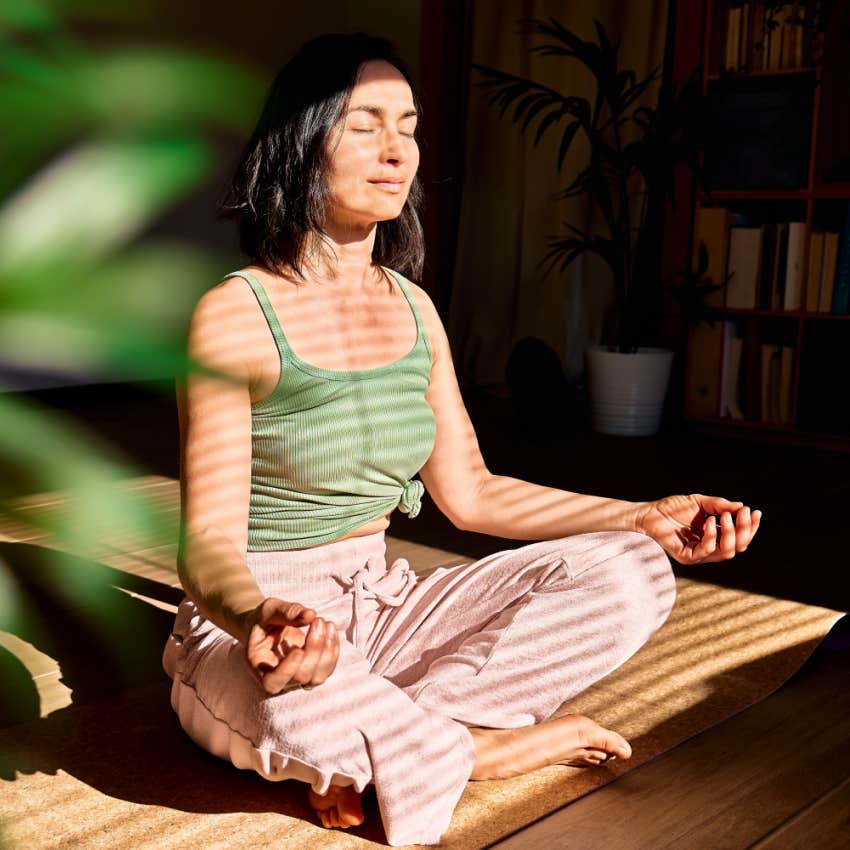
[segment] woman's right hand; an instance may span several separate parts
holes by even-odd
[[[291,603],[275,598],[266,598],[250,615],[251,624],[246,646],[246,659],[267,693],[278,694],[289,686],[315,686],[323,683],[335,669],[340,649],[339,636],[334,623],[317,616],[315,611],[297,603]]]

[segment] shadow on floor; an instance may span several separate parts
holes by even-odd
[[[173,624],[173,614],[128,595],[133,592],[176,606],[182,597],[180,590],[117,570],[93,561],[35,545],[0,543],[0,568],[13,596],[5,617],[0,622],[0,630],[7,631],[59,663],[62,683],[72,690],[75,703],[83,703],[161,678],[163,674],[160,659],[163,646]],[[14,656],[4,651],[0,657],[0,669],[5,674],[0,679],[0,726],[38,718],[40,707],[32,676]]]

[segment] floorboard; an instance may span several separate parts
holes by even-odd
[[[752,850],[827,850],[846,850],[850,841],[850,776],[838,785],[752,846]]]
[[[492,846],[493,850],[550,850],[572,846],[618,850],[685,848],[692,850],[737,850],[757,846],[776,850],[805,845],[806,850],[849,846],[850,738],[850,650],[823,647],[788,684],[762,702],[638,769]]]

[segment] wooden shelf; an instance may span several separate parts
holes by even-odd
[[[806,201],[810,199],[825,199],[850,200],[850,183],[844,182],[839,182],[832,184],[822,184],[811,189],[736,190],[732,189],[702,190],[699,195],[700,202],[729,201],[762,201],[783,201],[792,200]]]
[[[804,312],[797,313],[802,319],[831,320],[845,321],[850,320],[850,315],[844,314],[836,314],[821,312]]]
[[[801,310],[739,309],[711,305],[715,325],[689,329],[685,369],[684,410],[687,425],[719,435],[850,452],[850,405],[834,403],[829,377],[834,361],[832,350],[840,351],[838,363],[850,356],[850,324],[850,315]],[[726,91],[721,83],[728,80],[730,89],[747,89],[746,78],[766,79],[764,87],[774,90],[769,78],[787,78],[788,90],[811,92],[810,111],[776,119],[781,127],[808,135],[808,161],[792,161],[797,187],[749,189],[720,188],[706,190],[692,186],[684,196],[695,209],[724,208],[733,213],[744,213],[752,226],[792,220],[804,223],[802,246],[796,255],[803,269],[803,295],[808,291],[807,273],[812,232],[841,230],[850,202],[850,179],[827,183],[822,180],[848,157],[848,138],[839,117],[844,107],[844,81],[850,71],[850,53],[835,33],[850,30],[850,9],[840,3],[815,53],[823,58],[816,64],[773,70],[718,72],[724,62],[728,4],[721,0],[699,0],[700,14],[688,15],[676,35],[683,45],[702,44],[700,63],[703,95]],[[725,244],[717,229],[722,214],[711,212],[702,217],[709,246],[711,276],[719,281],[728,270],[728,230]],[[664,248],[668,266],[675,269],[674,260],[694,263],[695,213],[686,242]],[[726,393],[737,392],[739,405],[754,418],[739,419],[711,414],[729,410]],[[782,425],[757,419],[761,412],[781,407],[789,424]],[[748,155],[756,158],[760,141],[752,134],[743,141]],[[726,374],[730,363],[740,362],[740,383]],[[707,139],[706,145],[715,144],[735,150],[728,137]],[[774,179],[771,171],[757,177],[762,186]],[[737,179],[743,183],[751,173],[738,168]],[[758,270],[757,298],[761,292],[763,270]],[[778,81],[775,89],[787,88]]]
[[[850,182],[835,182],[837,183],[823,184],[815,187],[811,192],[812,197],[818,199],[850,199]]]
[[[723,307],[712,308],[716,314],[733,317],[738,316],[744,316],[782,318],[821,319],[836,320],[850,320],[850,314],[835,314],[822,312],[792,311],[765,309],[746,309]]]
[[[761,78],[768,77],[813,74],[817,71],[814,66],[799,66],[801,67],[782,69],[742,71],[738,70],[707,74],[705,80],[712,81],[757,77]]]
[[[850,453],[850,434],[841,435],[819,432],[811,432],[800,430],[792,426],[779,426],[761,422],[727,418],[708,419],[690,418],[686,420],[689,428],[708,435],[728,437],[732,435],[749,438],[755,441],[846,453]]]
[[[700,201],[734,201],[738,200],[745,201],[779,201],[794,200],[805,201],[814,195],[809,189],[801,189],[742,190],[722,189],[708,191],[704,190],[700,192]]]
[[[797,433],[796,426],[749,419],[738,419],[730,417],[706,417],[704,418],[693,418],[688,421],[709,425],[719,425],[735,427],[745,429],[751,429],[772,431],[790,433]]]

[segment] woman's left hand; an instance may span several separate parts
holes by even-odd
[[[730,559],[737,553],[745,551],[759,527],[762,514],[759,510],[752,511],[741,502],[733,502],[723,498],[696,494],[671,496],[649,503],[638,519],[638,530],[656,540],[669,555],[681,564],[693,564],[715,562]]]

